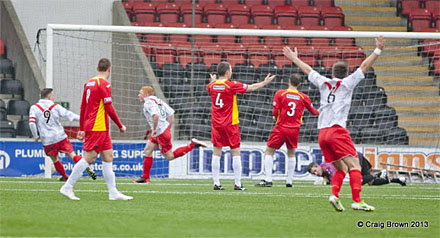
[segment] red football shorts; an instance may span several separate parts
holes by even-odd
[[[267,143],[267,146],[272,148],[279,149],[280,149],[283,144],[286,143],[286,147],[290,150],[297,147],[298,140],[299,136],[299,129],[301,128],[287,128],[279,126],[275,126],[271,134]]]
[[[232,149],[239,148],[241,140],[240,135],[239,125],[237,124],[238,125],[233,125],[225,127],[212,127],[211,133],[212,141],[214,147],[221,147],[228,146]]]
[[[85,151],[90,151],[94,150],[96,153],[100,153],[102,151],[112,149],[112,142],[108,131],[88,131],[90,132],[85,132],[85,139],[83,147],[84,152]]]
[[[158,145],[160,150],[163,155],[172,149],[171,136],[170,127],[168,127],[163,133],[158,136],[153,138],[154,137],[150,136],[149,140],[153,143]]]
[[[58,156],[58,153],[61,152],[65,153],[69,153],[73,152],[73,148],[71,143],[67,137],[65,139],[53,144],[45,146],[43,146],[45,153],[48,156]]]
[[[338,125],[334,125],[333,127],[320,129],[318,139],[319,144],[321,148],[323,154],[325,158],[325,162],[333,162],[341,159],[348,156],[352,156],[356,157],[358,156],[353,142],[350,136],[350,132],[345,128]]]

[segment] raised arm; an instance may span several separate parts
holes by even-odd
[[[283,54],[296,65],[302,70],[304,74],[309,75],[310,73],[313,69],[307,64],[300,59],[299,60],[297,49],[295,46],[294,51],[291,50],[290,47],[287,46],[283,48]]]
[[[60,105],[57,105],[56,107],[61,117],[69,120],[70,121],[78,121],[80,117],[80,116],[66,109]]]
[[[366,73],[368,69],[372,66],[377,59],[384,48],[385,44],[385,40],[383,36],[379,36],[379,38],[376,38],[376,49],[364,60],[360,66],[360,67],[364,74]]]
[[[264,81],[257,83],[252,84],[248,86],[248,88],[246,92],[251,92],[259,89],[270,83],[276,76],[277,75],[272,75],[272,77],[270,73],[269,73],[264,80]]]

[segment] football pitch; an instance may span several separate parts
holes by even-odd
[[[346,210],[341,213],[335,212],[328,201],[332,186],[314,185],[310,182],[294,182],[294,188],[286,188],[283,181],[275,181],[272,188],[253,187],[257,181],[243,180],[247,191],[233,191],[233,180],[222,180],[224,191],[213,191],[211,180],[195,180],[153,179],[152,184],[133,184],[129,178],[117,178],[118,189],[126,194],[134,197],[133,201],[108,201],[107,189],[103,177],[94,182],[83,177],[76,185],[76,194],[82,201],[72,201],[58,194],[62,183],[53,179],[29,178],[4,178],[0,179],[0,236],[53,237],[398,237],[440,237],[440,186],[433,184],[410,184],[405,187],[393,184],[380,186],[363,186],[362,198],[368,203],[376,207],[375,212],[354,211],[350,208],[351,194],[348,182],[344,183],[340,196]]]

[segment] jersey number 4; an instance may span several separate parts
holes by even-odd
[[[290,107],[290,111],[287,111],[287,115],[290,116],[294,116],[295,113],[296,103],[292,101],[293,102],[289,102],[288,105]]]
[[[218,93],[216,98],[215,105],[221,107],[219,108],[223,108],[224,104],[222,99],[220,97],[221,93]]]

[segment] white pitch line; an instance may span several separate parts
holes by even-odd
[[[147,186],[191,186],[212,187],[212,184],[210,182],[202,183],[159,183],[153,182],[149,184],[137,184],[130,182],[118,182],[117,185],[124,185]],[[60,181],[31,181],[33,182],[25,181],[18,181],[0,180],[0,185],[1,183],[8,184],[15,184],[13,183],[19,184],[24,183],[29,184],[27,183],[38,184],[58,184],[62,185],[64,183]],[[405,189],[412,189],[435,190],[440,190],[440,186],[433,184],[433,186],[424,187],[414,186],[406,186]],[[388,185],[380,186],[370,186],[366,185],[363,187],[370,187],[376,189],[402,189],[402,186],[397,186],[397,184],[390,183],[395,186],[386,186]],[[327,189],[331,186],[321,185],[302,185],[294,184],[294,188],[323,188]],[[94,185],[99,184],[106,184],[102,181],[80,181],[80,184]],[[285,185],[275,185],[272,187],[285,187]],[[269,188],[256,188],[259,189],[271,189]]]
[[[329,196],[326,194],[298,193],[273,193],[245,192],[241,191],[231,192],[220,191],[212,192],[198,192],[176,191],[160,191],[151,190],[147,191],[120,191],[128,194],[132,193],[145,194],[167,194],[190,195],[207,195],[230,196],[259,196],[282,197],[288,197],[311,198],[326,198]],[[363,198],[374,198],[389,199],[412,200],[440,200],[440,197],[435,196],[415,195],[417,196],[409,195],[393,195],[373,196],[363,196]],[[28,192],[59,192],[59,189],[0,189],[0,191]],[[107,190],[76,190],[76,192],[107,193]],[[342,197],[350,197],[352,194],[341,194]]]

